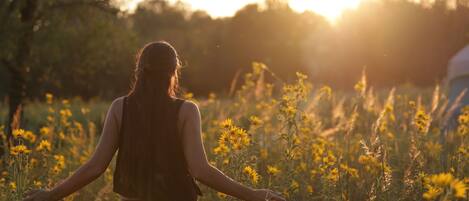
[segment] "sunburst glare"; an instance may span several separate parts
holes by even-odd
[[[327,19],[332,23],[336,22],[340,17],[344,11],[350,9],[354,9],[358,7],[361,1],[362,0],[290,0],[289,4],[291,8],[297,11],[301,12],[309,10],[323,16]]]

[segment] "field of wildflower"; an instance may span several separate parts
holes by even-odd
[[[210,161],[228,175],[243,183],[259,188],[270,188],[280,192],[290,200],[300,201],[309,200],[348,200],[352,201],[371,200],[468,200],[469,172],[469,106],[464,107],[458,116],[454,118],[455,124],[452,130],[443,130],[448,112],[451,108],[443,91],[438,86],[433,90],[410,90],[392,89],[375,91],[368,85],[364,74],[354,87],[355,93],[337,93],[328,86],[316,86],[310,83],[305,75],[297,72],[297,79],[294,83],[272,84],[265,81],[272,73],[262,63],[254,63],[252,72],[245,74],[243,85],[229,98],[219,98],[214,94],[203,100],[195,100],[189,92],[185,97],[198,103],[202,112],[203,136]],[[83,102],[79,100],[60,100],[47,93],[43,101],[31,102],[25,110],[25,127],[14,130],[14,144],[6,149],[7,154],[1,159],[0,200],[20,200],[24,192],[33,188],[48,188],[65,178],[90,157],[95,147],[108,104],[101,102]],[[117,195],[112,192],[112,180],[113,166],[111,165],[101,178],[64,200],[118,200]],[[202,201],[231,200],[235,199],[204,187]],[[0,111],[0,117],[5,118],[5,111]],[[4,139],[6,134],[0,133]]]

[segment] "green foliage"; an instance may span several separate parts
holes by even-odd
[[[106,0],[83,0],[72,2],[57,0],[38,1],[38,18],[34,23],[34,36],[31,42],[31,51],[27,60],[27,95],[33,99],[48,91],[61,96],[71,96],[78,94],[85,98],[99,96],[112,97],[127,90],[137,49],[152,40],[168,40],[179,50],[184,64],[182,84],[198,94],[207,94],[212,91],[225,92],[238,72],[246,72],[251,61],[256,60],[267,64],[282,80],[294,80],[296,71],[305,72],[318,82],[328,84],[337,88],[349,88],[365,65],[371,82],[378,86],[391,86],[408,82],[428,87],[444,76],[449,58],[459,49],[467,44],[469,10],[464,1],[458,1],[457,10],[446,10],[445,5],[448,1],[439,1],[431,8],[404,1],[365,2],[354,11],[345,12],[343,19],[332,26],[321,17],[310,12],[296,13],[280,1],[269,1],[267,8],[261,8],[257,5],[248,5],[229,18],[214,19],[201,11],[192,12],[183,4],[172,4],[159,0],[148,0],[143,2],[134,13],[120,13]],[[19,8],[26,0],[0,2],[0,47],[0,60],[14,60],[18,52],[18,39],[28,26],[21,23]],[[4,62],[0,62],[0,98],[6,95],[11,76]]]

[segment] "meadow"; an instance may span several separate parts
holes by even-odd
[[[270,72],[262,63],[254,63],[251,72],[244,75],[244,83],[232,96],[220,98],[213,94],[205,99],[197,100],[188,92],[184,97],[198,103],[202,113],[203,135],[206,150],[211,162],[231,177],[257,188],[270,188],[280,192],[290,200],[300,201],[311,200],[348,200],[352,201],[369,200],[469,200],[467,194],[469,183],[469,106],[464,107],[460,115],[456,117],[454,129],[447,132],[443,128],[449,105],[444,91],[438,86],[431,90],[409,89],[384,89],[377,91],[367,84],[365,75],[353,86],[354,92],[337,92],[327,86],[311,84],[306,75],[297,72],[297,80],[291,83],[273,84],[265,81]],[[33,188],[48,188],[65,178],[90,157],[96,145],[109,102],[101,101],[84,102],[79,99],[58,99],[52,94],[45,94],[44,100],[31,101],[25,109],[24,127],[13,131],[16,144],[7,150],[7,154],[1,159],[0,200],[20,200],[24,192]],[[64,200],[118,200],[117,195],[112,192],[112,182],[113,164],[98,180]],[[236,200],[228,196],[203,187],[201,201]],[[0,108],[0,120],[4,121],[7,112]],[[4,139],[6,134],[0,133]]]

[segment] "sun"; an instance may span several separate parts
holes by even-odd
[[[298,11],[298,12],[311,11],[323,16],[332,23],[335,23],[341,16],[344,11],[350,9],[354,9],[358,7],[361,1],[362,0],[289,0],[289,4],[292,9]]]
[[[140,3],[145,0],[116,0],[117,3],[120,4],[120,9],[123,10],[130,12],[134,12],[138,5]]]
[[[289,0],[288,3],[292,9],[298,12],[311,11],[323,16],[331,23],[335,23],[341,16],[345,10],[357,8],[362,0]],[[204,10],[213,17],[220,17],[233,16],[237,10],[250,3],[259,3],[261,4],[265,2],[264,0],[184,0],[181,2],[187,3],[191,9],[198,10]],[[130,12],[134,11],[138,4],[145,0],[114,0],[121,3],[122,9]],[[178,0],[168,0],[168,2],[173,3],[180,1]]]

